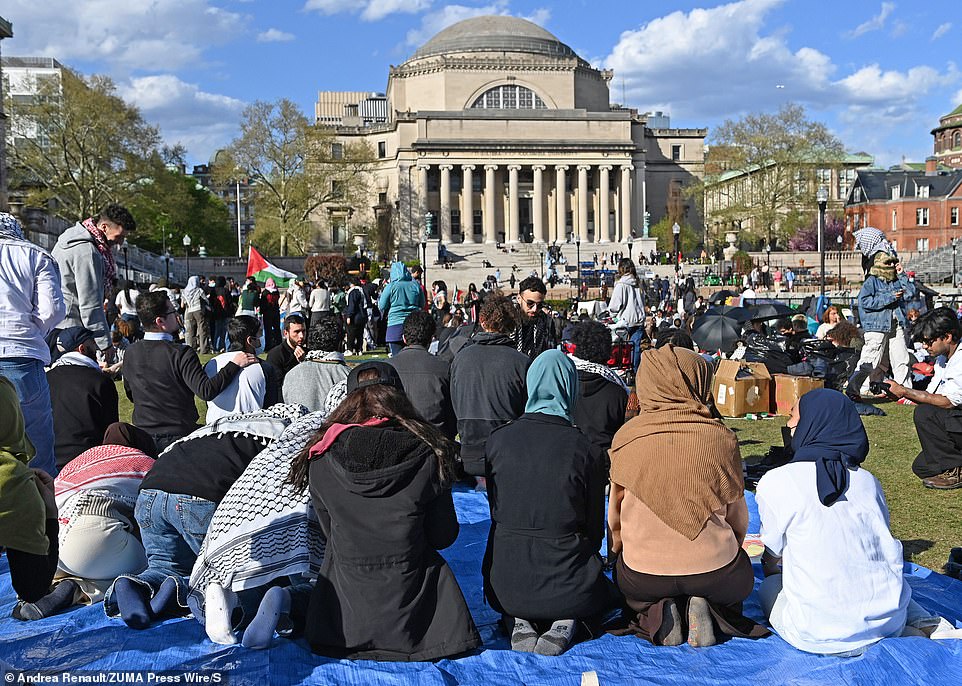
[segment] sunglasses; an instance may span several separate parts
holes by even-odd
[[[522,301],[526,306],[527,308],[532,309],[543,309],[545,303],[542,301],[534,301],[526,299],[522,299]]]

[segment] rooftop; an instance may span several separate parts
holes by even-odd
[[[509,16],[494,15],[470,18],[447,27],[434,36],[413,54],[411,60],[435,55],[470,52],[518,52],[558,57],[576,57],[574,51],[545,29],[527,20]]]

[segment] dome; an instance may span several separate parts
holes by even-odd
[[[417,59],[435,55],[470,52],[518,52],[555,57],[576,57],[574,51],[545,29],[527,20],[510,16],[494,15],[471,18],[452,25],[442,30],[415,52],[411,59]]]

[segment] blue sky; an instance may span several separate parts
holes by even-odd
[[[448,4],[435,0],[3,0],[2,15],[14,24],[15,38],[2,41],[4,55],[53,57],[81,72],[111,74],[124,98],[140,107],[147,120],[159,126],[166,141],[186,144],[191,162],[202,162],[236,135],[240,112],[249,101],[289,97],[311,118],[317,90],[385,90],[389,66],[400,63],[436,32],[458,20],[482,14],[509,14],[527,18],[545,27],[595,66],[614,69],[611,100],[641,109],[670,112],[673,126],[710,128],[747,112],[772,111],[787,100],[804,104],[812,118],[825,122],[850,150],[872,153],[881,165],[921,160],[932,151],[931,128],[962,99],[962,2],[947,0],[919,3],[858,0],[741,0],[736,2],[481,0]]]

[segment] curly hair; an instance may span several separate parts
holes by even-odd
[[[612,347],[611,333],[607,327],[599,322],[589,320],[576,323],[572,327],[570,341],[575,347],[575,355],[579,358],[593,363],[606,364],[611,357]]]
[[[513,303],[507,298],[501,295],[490,295],[484,301],[479,312],[479,320],[486,331],[505,334],[510,333],[517,327],[517,321],[518,313]]]
[[[308,336],[308,350],[315,351],[335,352],[340,350],[343,334],[340,321],[336,316],[323,317],[312,327]]]
[[[410,345],[417,345],[428,347],[436,331],[436,323],[432,315],[422,310],[417,310],[409,314],[404,321],[402,328],[402,334],[405,344]],[[445,315],[446,318],[451,315]]]

